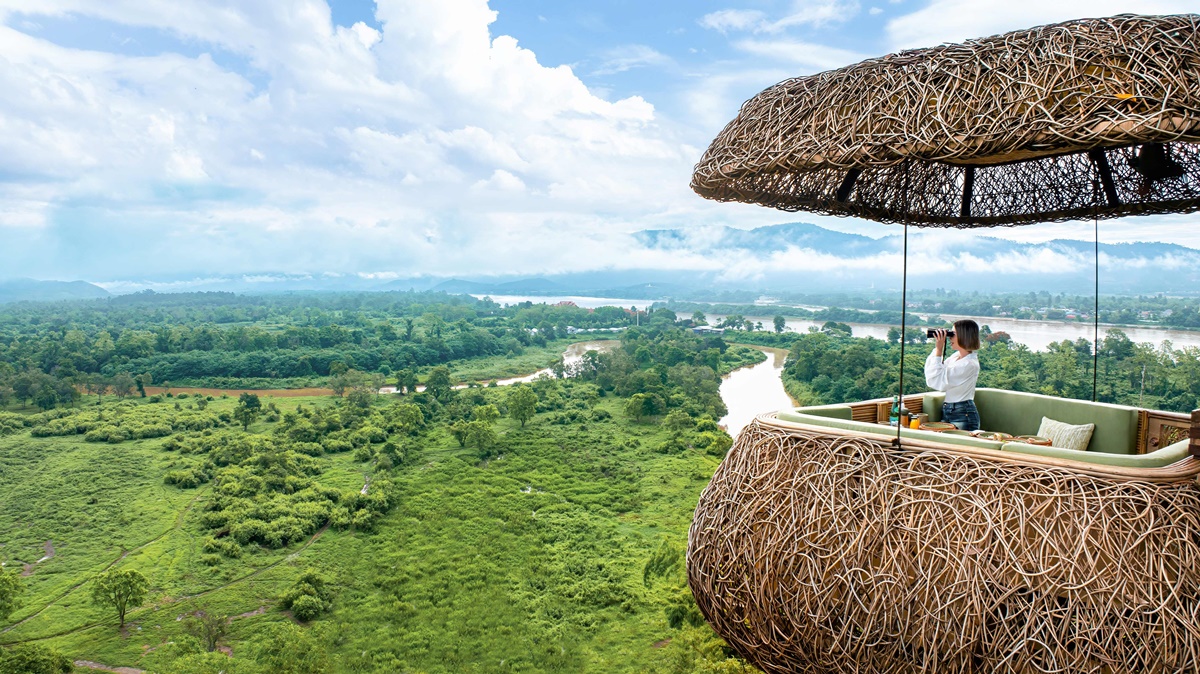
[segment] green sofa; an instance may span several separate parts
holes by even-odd
[[[1059,398],[1029,393],[981,388],[976,390],[975,401],[979,411],[981,428],[1016,435],[1037,435],[1043,416],[1069,424],[1095,423],[1097,427],[1087,448],[1089,452],[1130,455],[1136,450],[1139,408],[1117,405]],[[926,393],[922,405],[932,421],[940,421],[944,393]]]
[[[1019,442],[1001,443],[960,434],[901,429],[901,437],[929,440],[954,445],[1014,452],[1118,467],[1139,468],[1156,468],[1170,465],[1187,457],[1189,441],[1185,440],[1145,455],[1135,455],[1139,410],[1131,407],[1058,398],[1034,394],[993,389],[977,389],[975,398],[983,429],[1018,435],[1033,435],[1037,433],[1043,416],[1070,424],[1096,423],[1096,428],[1086,451],[1031,445]],[[780,420],[865,433],[888,435],[895,434],[894,428],[853,420],[851,405],[835,404],[799,408],[776,414]],[[922,404],[931,421],[940,421],[944,393],[924,393]]]

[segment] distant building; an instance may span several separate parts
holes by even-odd
[[[717,328],[709,326],[698,326],[693,328],[692,329],[693,333],[699,335],[715,335],[719,336],[724,334],[724,328]]]

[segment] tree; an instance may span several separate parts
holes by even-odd
[[[496,437],[493,429],[491,423],[481,420],[474,420],[466,424],[464,441],[465,445],[473,447],[478,450],[482,451],[489,448],[495,443]]]
[[[409,434],[415,434],[424,426],[425,420],[421,408],[417,405],[409,403],[396,404],[392,407],[391,416],[392,423],[396,425],[403,432]]]
[[[692,322],[697,326],[708,325],[706,316],[704,312],[696,309],[692,316]]]
[[[426,382],[426,391],[436,399],[443,402],[449,397],[453,389],[451,383],[450,370],[445,366],[439,366],[431,369]]]
[[[401,369],[397,374],[397,393],[403,394],[408,393],[415,393],[418,382],[417,376],[414,370],[410,368]]]
[[[138,375],[135,379],[137,388],[141,397],[145,398],[147,394],[145,388],[151,385],[153,381],[152,375],[149,372]]]
[[[233,411],[233,416],[235,420],[242,424],[244,431],[248,431],[249,426],[257,419],[260,413],[259,409],[250,408],[239,404]]]
[[[680,438],[694,427],[694,421],[686,412],[680,409],[674,409],[663,419],[663,424],[671,433],[673,437]]]
[[[15,610],[18,605],[17,600],[22,591],[22,586],[19,575],[16,571],[6,571],[0,568],[0,620],[4,620]]]
[[[510,416],[520,422],[522,428],[535,414],[539,399],[536,393],[532,388],[521,385],[516,385],[508,392],[507,401]]]
[[[103,375],[99,373],[94,373],[86,378],[84,385],[88,394],[98,395],[97,405],[101,403],[103,395],[108,391],[109,383]]]
[[[113,377],[112,384],[113,393],[121,399],[130,396],[135,388],[136,383],[133,377],[128,372],[120,372]]]
[[[500,416],[499,412],[495,405],[488,404],[474,407],[472,411],[472,420],[481,422],[486,424],[490,427]]]
[[[216,651],[220,640],[226,634],[229,624],[228,616],[218,614],[214,612],[200,609],[186,619],[183,626],[185,631],[198,640],[208,653]]]
[[[149,585],[148,580],[137,570],[125,570],[111,569],[98,575],[93,582],[92,591],[92,599],[94,603],[115,608],[118,614],[120,626],[124,628],[127,609],[138,606],[145,600]]]
[[[647,415],[647,409],[649,402],[649,395],[642,393],[637,393],[630,397],[627,402],[624,409],[626,415],[639,422]]]
[[[773,319],[774,332],[778,333],[782,333],[786,326],[786,320],[784,316],[780,315],[776,315]]]

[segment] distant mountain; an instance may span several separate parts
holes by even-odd
[[[48,301],[103,298],[111,296],[108,291],[100,287],[84,281],[44,281],[22,278],[19,279],[0,280],[0,303],[24,301]]]
[[[628,259],[642,260],[638,268],[593,268],[554,274],[540,273],[531,259],[529,273],[491,276],[420,276],[396,279],[393,274],[314,273],[264,273],[143,281],[111,281],[104,283],[115,295],[150,288],[158,292],[216,290],[255,294],[278,292],[329,291],[440,291],[456,294],[541,297],[574,295],[618,299],[655,300],[659,299],[741,301],[763,294],[840,291],[857,292],[900,290],[903,242],[900,228],[871,225],[869,231],[888,234],[877,238],[826,229],[813,224],[795,222],[745,230],[731,227],[643,230],[619,242],[628,245]],[[1090,293],[1094,285],[1095,254],[1093,241],[1057,240],[1041,243],[1027,243],[989,236],[980,231],[912,229],[909,234],[908,277],[909,289],[955,288],[961,290],[1020,292],[1051,290],[1057,292]],[[1200,251],[1175,244],[1138,242],[1099,245],[1101,294],[1200,294]]]

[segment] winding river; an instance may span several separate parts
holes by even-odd
[[[718,422],[734,437],[759,414],[794,407],[795,403],[784,389],[781,376],[787,354],[787,350],[764,347],[755,347],[766,353],[768,358],[760,363],[733,371],[724,377],[719,392],[727,408],[727,414]]]

